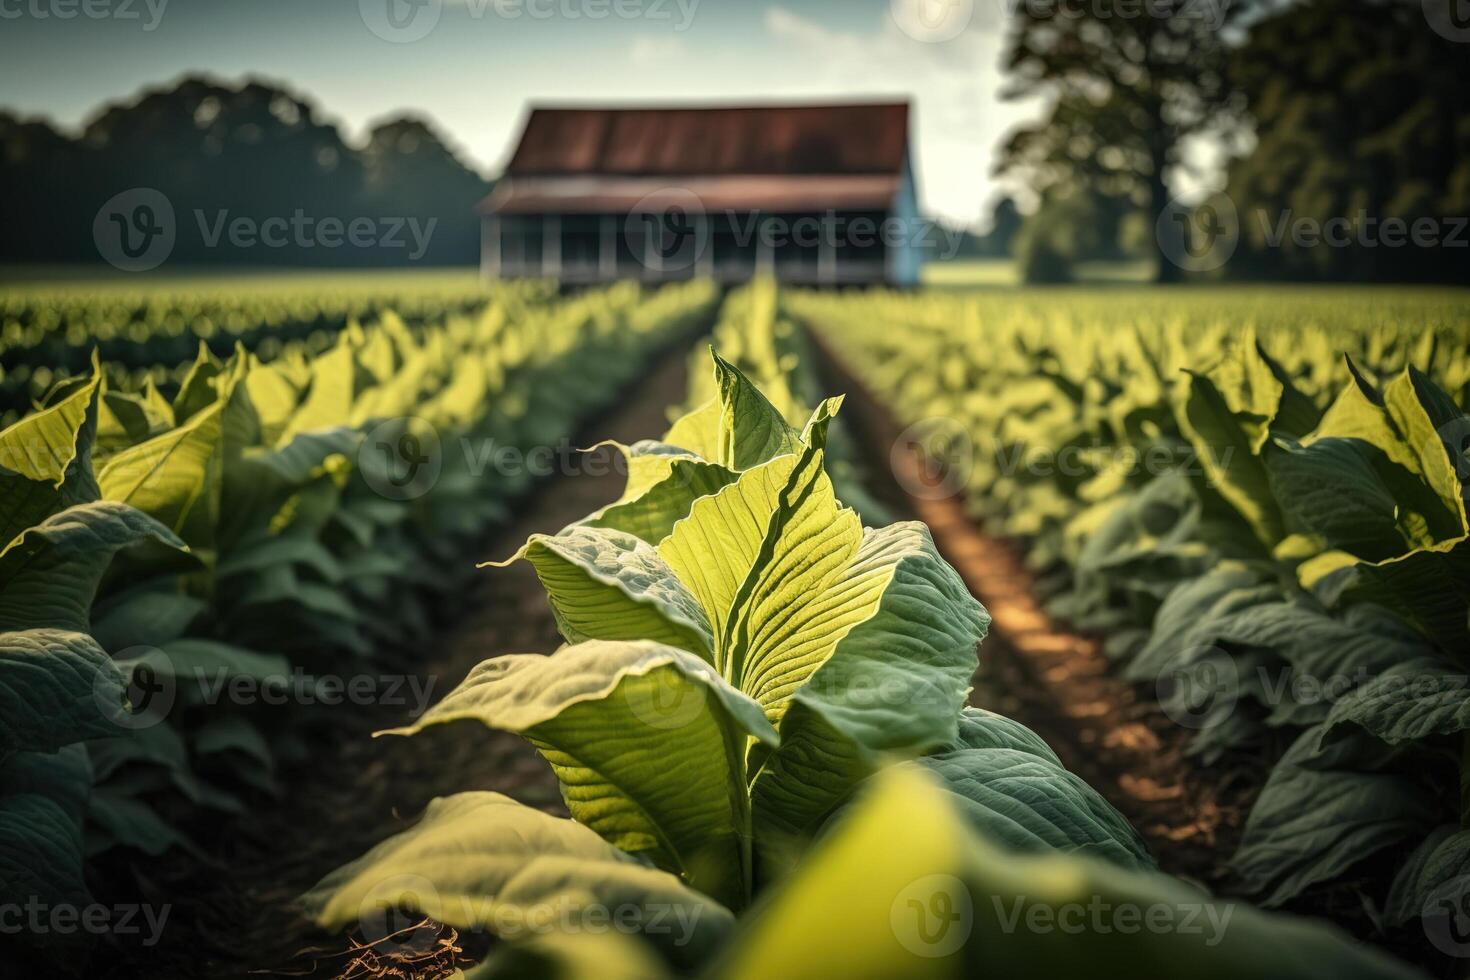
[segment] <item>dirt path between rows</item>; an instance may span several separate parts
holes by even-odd
[[[1190,732],[1175,723],[1132,685],[1111,674],[1097,638],[1077,634],[1050,620],[1035,598],[1033,579],[1015,543],[988,536],[967,516],[960,494],[907,491],[937,485],[915,447],[898,447],[901,431],[888,412],[820,338],[812,334],[827,388],[848,394],[843,416],[865,453],[871,491],[898,513],[927,523],[940,550],[994,617],[991,631],[981,648],[981,665],[972,702],[1026,724],[1048,741],[1067,767],[1099,791],[1140,830],[1164,871],[1196,880],[1212,890],[1227,878],[1224,862],[1233,852],[1260,779],[1244,771],[1202,770],[1183,754]]]
[[[411,706],[317,709],[305,735],[316,749],[310,764],[285,774],[282,799],[260,804],[256,816],[221,825],[202,840],[216,866],[178,858],[133,867],[160,902],[172,905],[162,942],[154,949],[122,950],[98,976],[113,978],[229,978],[297,976],[314,978],[435,975],[425,964],[398,975],[370,972],[371,957],[352,951],[352,939],[318,933],[296,910],[294,900],[329,871],[361,855],[380,840],[409,826],[432,798],[469,790],[495,790],[552,813],[566,815],[555,780],[543,760],[520,738],[466,723],[438,728],[410,738],[371,738],[371,732],[406,723]],[[553,651],[561,642],[541,587],[528,565],[481,572],[460,608],[446,610],[447,631],[426,641],[415,662],[424,663],[420,683],[432,681],[432,701],[444,697],[479,662],[498,653]],[[471,561],[508,557],[532,532],[554,532],[621,495],[624,477],[613,468],[612,450],[581,455],[580,473],[549,477],[519,506],[513,523],[496,534]],[[580,446],[611,438],[628,443],[660,435],[667,427],[666,409],[684,399],[687,343],[664,356],[612,410],[587,422]],[[439,954],[439,965],[469,965],[483,952],[484,937],[460,937]]]

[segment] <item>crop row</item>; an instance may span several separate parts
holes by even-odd
[[[535,534],[512,559],[534,566],[567,644],[549,655],[507,654],[482,662],[455,691],[395,736],[466,721],[522,735],[541,753],[560,782],[571,819],[557,818],[496,793],[468,792],[435,800],[416,824],[324,878],[305,898],[323,928],[366,927],[368,944],[393,943],[363,910],[394,905],[469,933],[492,932],[506,942],[465,977],[557,976],[579,978],[944,977],[1095,973],[1221,977],[1412,977],[1412,972],[1328,929],[1225,904],[1157,872],[1135,830],[1024,726],[965,704],[989,618],[916,521],[867,528],[839,499],[824,466],[829,429],[842,399],[823,399],[798,427],[732,364],[715,355],[710,399],[676,420],[662,439],[619,447],[629,466],[624,497],[556,534]],[[721,329],[769,321],[760,290],[738,296]]]
[[[202,342],[216,357],[227,357],[238,344],[268,363],[280,356],[312,357],[325,351],[351,322],[368,322],[390,312],[413,326],[480,309],[494,297],[503,302],[541,302],[549,296],[545,283],[490,288],[469,277],[396,280],[389,276],[383,282],[312,277],[299,280],[263,277],[258,281],[208,281],[137,292],[118,286],[28,288],[0,293],[0,409],[11,423],[56,383],[89,371],[93,352],[99,355],[114,385],[136,388],[150,382],[171,398]]]
[[[1469,897],[1470,838],[1463,795],[1469,727],[1470,530],[1465,505],[1470,422],[1461,409],[1470,379],[1470,317],[1448,297],[1400,297],[1370,316],[1342,297],[1269,291],[1250,297],[1201,292],[1189,321],[1106,296],[1080,297],[1058,314],[1013,297],[944,295],[847,298],[794,293],[783,298],[789,315],[817,330],[923,444],[937,476],[931,492],[965,493],[971,511],[990,532],[1023,540],[1055,615],[1107,638],[1106,649],[1125,676],[1147,687],[1169,716],[1190,731],[1191,752],[1207,764],[1226,759],[1267,776],[1231,862],[1231,887],[1271,906],[1334,901],[1367,909],[1383,935],[1412,939],[1422,913],[1439,900],[1458,910]]]
[[[425,639],[435,601],[461,581],[452,570],[534,479],[525,469],[488,468],[492,457],[460,448],[554,446],[646,368],[650,355],[709,319],[717,293],[708,284],[688,284],[649,295],[628,284],[566,300],[493,302],[482,311],[411,330],[392,315],[367,328],[351,326],[321,355],[266,363],[240,349],[223,362],[203,350],[171,401],[154,389],[118,390],[97,369],[55,387],[39,410],[0,433],[3,539],[0,566],[0,901],[88,906],[86,860],[115,847],[146,856],[194,846],[189,828],[209,813],[244,815],[249,803],[276,794],[281,756],[304,747],[278,707],[301,679],[378,669]],[[36,935],[57,963],[86,956],[69,935]],[[220,696],[244,685],[259,697]]]

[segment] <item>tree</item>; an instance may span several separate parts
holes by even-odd
[[[410,257],[424,264],[474,264],[478,255],[478,221],[472,208],[488,192],[489,184],[450,152],[426,121],[398,118],[377,126],[362,150],[350,146],[309,100],[278,84],[255,80],[232,86],[208,77],[192,76],[103,108],[74,139],[44,122],[0,115],[0,224],[16,233],[0,238],[0,260],[31,262],[94,262],[100,259],[92,224],[104,202],[135,187],[157,190],[174,210],[178,236],[169,259],[180,264],[242,264],[347,266],[402,264]],[[349,223],[359,218],[413,219],[421,229],[433,226],[423,254],[411,254],[400,224],[379,224],[389,243],[327,245],[328,239],[289,231],[260,246],[235,245],[228,230],[234,220],[295,223],[299,212],[302,220]]]
[[[1231,270],[1253,276],[1344,279],[1463,281],[1470,267],[1470,231],[1462,225],[1470,210],[1470,58],[1465,47],[1431,30],[1420,4],[1395,0],[1305,0],[1251,25],[1248,37],[1231,58],[1231,80],[1241,93],[1257,137],[1254,149],[1231,166],[1227,191],[1239,214],[1241,235]],[[1437,230],[1438,244],[1417,246],[1410,236],[1393,234],[1390,220],[1411,232],[1416,224]],[[1347,244],[1316,243],[1314,228]]]
[[[1158,220],[1170,205],[1170,171],[1181,165],[1181,145],[1189,137],[1222,124],[1232,106],[1226,71],[1226,34],[1247,7],[1227,0],[1096,0],[1086,5],[1035,1],[1018,6],[1004,64],[1012,79],[1003,97],[1016,99],[1040,96],[1052,100],[1046,119],[1015,132],[1002,149],[998,173],[1024,172],[1042,198],[1082,185],[1100,197],[1120,199],[1147,211],[1151,224],[1167,232],[1171,226]],[[1178,279],[1181,270],[1163,257],[1166,243],[1160,242],[1157,280],[1166,282]]]

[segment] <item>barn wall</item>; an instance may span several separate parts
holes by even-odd
[[[900,188],[894,207],[894,216],[903,222],[906,233],[903,237],[905,244],[889,251],[889,280],[896,286],[911,287],[919,284],[924,256],[917,244],[920,238],[921,218],[918,205],[916,184],[909,157],[906,153],[901,177]]]

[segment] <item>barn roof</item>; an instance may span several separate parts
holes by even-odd
[[[543,107],[533,109],[505,174],[510,177],[592,175],[646,176],[729,175],[898,175],[902,170],[907,152],[909,108],[906,103],[663,107],[659,108]]]

